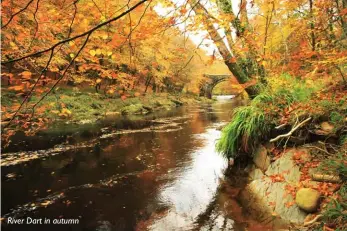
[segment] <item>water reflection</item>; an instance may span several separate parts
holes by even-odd
[[[216,227],[220,230],[225,229],[243,230],[238,224],[244,222],[236,200],[230,197],[234,193],[221,193],[220,187],[226,162],[214,149],[216,140],[221,135],[216,127],[230,120],[232,109],[240,102],[232,100],[219,102],[212,105],[201,105],[193,107],[183,107],[160,114],[153,114],[139,121],[130,121],[126,118],[119,121],[105,121],[88,130],[89,138],[83,130],[75,133],[68,132],[75,149],[69,149],[59,154],[2,167],[2,208],[3,216],[31,217],[36,218],[45,217],[53,219],[61,216],[80,219],[80,224],[74,227],[64,226],[3,226],[4,230],[120,230],[203,230],[207,227]],[[61,131],[55,130],[47,135],[45,140],[52,140],[52,143],[47,142],[44,147],[51,148],[56,144],[55,134],[66,135],[64,126]],[[23,141],[33,145],[42,142],[39,137],[31,137],[30,141]],[[79,146],[82,141],[89,145]],[[13,175],[18,177],[9,179]],[[37,146],[43,148],[42,144]]]
[[[160,202],[168,205],[170,208],[164,216],[154,222],[154,224],[149,228],[152,230],[189,230],[193,228],[194,222],[198,215],[204,211],[214,197],[219,183],[219,178],[223,177],[223,171],[226,166],[226,161],[219,155],[215,154],[215,141],[220,137],[220,132],[214,129],[207,129],[206,133],[194,135],[193,139],[199,139],[203,140],[204,145],[191,153],[192,159],[192,164],[180,170],[179,176],[173,183],[168,185],[163,188],[159,196]]]

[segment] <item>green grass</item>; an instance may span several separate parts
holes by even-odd
[[[347,169],[346,158],[346,154],[343,154],[341,153],[334,156],[330,159],[326,160],[322,162],[319,168],[323,171],[328,173],[336,174],[336,173],[340,176],[343,181],[347,181]]]
[[[245,107],[241,107],[236,109],[234,113],[232,121],[223,129],[221,137],[216,146],[217,151],[223,154],[224,157],[229,158],[233,158],[237,157],[240,152],[248,152],[252,150],[259,141],[264,133],[265,135],[269,130],[269,128],[263,111],[256,107],[252,106],[247,106]]]
[[[108,113],[115,113],[131,115],[132,114],[144,114],[153,110],[168,110],[177,106],[178,103],[195,103],[201,100],[195,96],[183,94],[182,95],[162,94],[148,94],[144,96],[136,97],[133,96],[129,93],[127,98],[123,100],[119,97],[106,95],[102,93],[97,93],[92,89],[85,89],[81,90],[76,88],[57,88],[42,101],[37,107],[44,105],[46,109],[40,114],[36,114],[38,116],[54,120],[68,120],[76,122],[82,121],[93,121],[103,117]],[[7,90],[2,90],[2,106],[10,107],[16,103],[20,103],[22,99],[15,94],[15,92]],[[63,109],[69,110],[70,114],[62,118],[61,113]],[[40,97],[38,96],[34,96],[29,100],[32,104],[38,101]]]
[[[347,188],[346,184],[343,184],[337,194],[337,199],[332,198],[330,202],[327,205],[326,209],[322,212],[323,217],[323,221],[324,223],[335,224],[337,227],[336,231],[337,230],[343,230],[343,228],[347,222],[347,212],[346,214],[347,208],[347,202],[346,204],[347,198]]]
[[[286,74],[281,76],[280,76],[266,87],[262,87],[262,92],[253,99],[250,106],[242,107],[235,110],[232,120],[222,131],[222,135],[216,146],[217,151],[221,153],[227,158],[234,157],[243,152],[250,153],[259,142],[262,139],[267,136],[274,124],[281,119],[278,111],[282,110],[297,102],[303,102],[310,99],[315,91],[319,90],[321,86],[307,86],[304,81],[294,78]]]

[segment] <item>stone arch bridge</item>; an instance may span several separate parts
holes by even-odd
[[[202,80],[200,83],[199,90],[200,88],[200,96],[204,96],[210,99],[212,98],[212,92],[214,87],[218,84],[225,81],[229,78],[233,76],[231,75],[216,75],[204,74],[203,76],[208,80]]]

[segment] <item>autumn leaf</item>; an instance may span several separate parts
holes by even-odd
[[[90,55],[94,57],[96,55],[96,51],[95,50],[91,50],[89,51]]]
[[[16,86],[12,86],[7,89],[18,91],[20,91],[24,90],[25,86],[23,85],[18,85]]]
[[[25,71],[20,74],[21,75],[23,79],[30,79],[32,75],[33,74],[29,71]]]
[[[229,59],[229,63],[236,63],[237,61],[235,57],[231,57],[233,58]]]
[[[182,8],[180,11],[181,14],[185,14],[187,11],[187,9],[186,8]]]
[[[288,208],[292,207],[295,203],[295,201],[289,201],[291,202],[287,202],[286,201],[285,206]]]

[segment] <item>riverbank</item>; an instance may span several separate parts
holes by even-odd
[[[263,221],[270,224],[277,229],[285,227],[290,227],[294,230],[329,230],[325,228],[333,227],[337,230],[346,230],[346,210],[345,203],[347,196],[347,188],[344,180],[346,164],[342,161],[346,159],[347,142],[335,152],[328,155],[328,151],[324,150],[321,142],[316,142],[285,149],[281,146],[277,147],[270,143],[258,146],[253,155],[253,159],[246,169],[248,176],[248,184],[240,193],[239,197],[243,206],[255,219]]]
[[[169,110],[179,106],[200,103],[211,103],[213,100],[190,94],[149,93],[149,94],[130,93],[125,97],[113,97],[100,93],[96,93],[92,91],[82,91],[78,89],[68,88],[54,90],[56,91],[49,95],[42,101],[40,105],[45,105],[45,109],[40,116],[51,121],[65,121],[69,123],[82,124],[92,123],[110,116],[133,115],[144,115],[155,111],[164,110]],[[2,91],[2,104],[8,108],[14,107],[20,103],[14,92],[6,91]],[[10,118],[4,118],[2,123],[6,123]],[[32,103],[37,101],[36,97],[31,98]],[[7,113],[10,114],[15,111]]]
[[[240,193],[244,207],[256,216],[258,220],[273,224],[279,228],[283,225],[291,226],[296,230],[345,230],[347,221],[346,213],[347,189],[346,183],[347,175],[346,159],[347,155],[347,93],[345,83],[314,82],[307,80],[297,80],[287,76],[280,76],[274,80],[270,79],[268,87],[247,106],[236,108],[232,121],[223,130],[221,138],[217,144],[217,148],[225,157],[231,159],[230,163],[244,161],[249,163],[247,170],[249,177],[249,181],[245,189]]]

